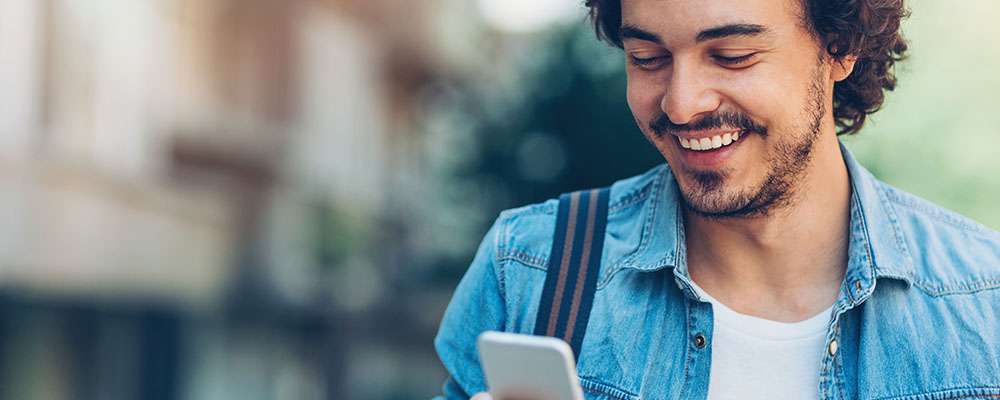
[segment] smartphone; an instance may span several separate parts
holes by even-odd
[[[548,337],[492,331],[488,331],[479,335],[477,342],[481,361],[490,393],[495,400],[521,399],[540,400],[584,400],[576,369],[573,354],[568,344],[560,339]]]

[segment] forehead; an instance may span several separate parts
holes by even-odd
[[[736,24],[747,24],[760,25],[775,33],[789,33],[803,28],[803,12],[801,0],[621,0],[622,14],[622,25],[636,27],[654,33],[670,42],[685,41],[693,41],[699,31],[718,26]]]

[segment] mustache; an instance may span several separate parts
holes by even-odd
[[[745,114],[734,111],[725,111],[710,114],[698,120],[685,124],[674,124],[666,114],[661,111],[656,114],[650,124],[650,128],[657,136],[661,137],[667,134],[675,134],[683,132],[725,129],[740,130],[746,133],[757,133],[763,137],[767,137],[767,128],[753,120]]]

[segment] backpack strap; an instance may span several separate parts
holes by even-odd
[[[567,342],[573,350],[574,356],[578,358],[594,297],[599,272],[608,212],[609,188],[564,193],[560,198],[553,244],[535,326],[534,334],[560,338]]]

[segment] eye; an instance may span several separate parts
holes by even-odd
[[[752,58],[757,54],[755,53],[750,53],[748,54],[734,57],[730,57],[718,55],[712,56],[718,63],[731,68],[743,66],[745,64]]]
[[[638,57],[630,53],[629,57],[630,63],[643,69],[654,69],[660,64],[668,60],[670,56],[642,57]]]

